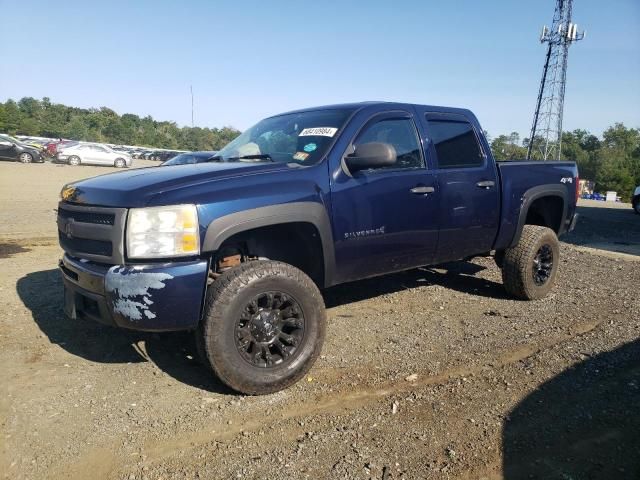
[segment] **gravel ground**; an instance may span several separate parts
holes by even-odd
[[[485,478],[640,479],[640,345],[639,254],[592,247],[594,242],[640,244],[640,218],[622,208],[613,216],[605,205],[581,205],[583,220],[563,245],[558,284],[546,299],[535,302],[512,301],[503,291],[499,271],[490,257],[426,268],[345,285],[325,291],[329,326],[323,354],[306,379],[286,391],[263,397],[239,396],[227,390],[198,363],[190,334],[149,334],[116,330],[96,324],[70,321],[61,312],[61,282],[55,266],[62,251],[56,245],[53,213],[61,185],[71,180],[111,170],[101,168],[0,164],[0,221],[4,222],[0,244],[0,359],[1,475],[13,479],[99,479],[296,478]]]

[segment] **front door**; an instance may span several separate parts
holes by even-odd
[[[13,159],[17,158],[17,153],[13,142],[8,138],[0,135],[0,158],[5,159]]]
[[[434,256],[438,238],[437,217],[438,194],[434,174],[426,168],[424,156],[412,113],[403,111],[381,113],[370,119],[355,137],[345,152],[345,156],[352,152],[358,144],[372,142],[384,142],[393,146],[398,154],[395,165],[350,173],[344,165],[333,174],[331,188],[333,231],[335,245],[336,277],[337,282],[349,281],[430,263]]]
[[[95,165],[104,165],[111,162],[106,160],[110,153],[104,148],[98,145],[88,145],[84,147],[86,151],[84,155],[87,163],[91,163]]]

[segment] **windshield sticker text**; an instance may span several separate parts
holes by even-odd
[[[299,136],[320,136],[333,137],[338,129],[331,127],[316,127],[312,128],[305,128],[300,132]]]

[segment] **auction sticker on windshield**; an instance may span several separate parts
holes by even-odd
[[[333,137],[338,129],[331,127],[316,127],[312,128],[305,128],[300,132],[299,136],[320,136]]]
[[[309,158],[309,153],[301,152],[296,152],[293,156],[293,158],[294,160],[303,161],[307,159],[308,156]]]

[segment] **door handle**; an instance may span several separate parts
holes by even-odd
[[[476,186],[480,188],[489,189],[495,186],[495,182],[490,180],[483,180],[485,181],[480,181],[476,183]]]
[[[419,194],[426,195],[435,191],[435,187],[425,186],[418,186],[411,189],[410,190],[411,193],[415,194]]]

